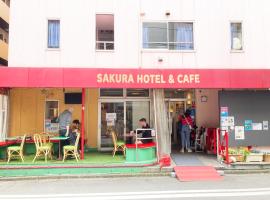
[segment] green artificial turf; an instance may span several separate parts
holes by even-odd
[[[78,164],[92,164],[99,165],[114,164],[118,164],[125,163],[125,159],[123,155],[121,154],[116,154],[114,158],[110,152],[87,152],[86,154],[85,152],[84,160],[79,160]],[[20,159],[12,159],[7,165],[6,160],[1,160],[0,162],[0,166],[4,166],[25,165],[54,165],[73,164],[77,164],[77,162],[75,158],[70,158],[66,159],[64,163],[63,162],[59,160],[54,156],[52,160],[49,157],[47,163],[45,161],[44,157],[38,157],[34,163],[32,162],[34,158],[34,154],[30,155],[25,155],[24,158],[25,161],[23,162],[22,163]]]

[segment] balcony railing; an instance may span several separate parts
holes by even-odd
[[[178,50],[194,50],[194,45],[193,41],[189,42],[144,42],[143,44],[143,48],[146,49],[161,49]]]
[[[96,41],[96,50],[114,50],[114,41]]]

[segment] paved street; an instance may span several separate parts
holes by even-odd
[[[256,175],[227,175],[223,181],[219,182],[180,182],[174,178],[166,177],[155,177],[111,178],[81,179],[72,179],[40,180],[14,181],[4,181],[0,183],[0,199],[81,199],[102,200],[111,199],[115,200],[126,199],[191,199],[197,198],[201,200],[212,199],[216,199],[227,200],[228,198],[238,200],[246,199],[257,200],[269,199],[270,193],[270,174],[258,174]]]

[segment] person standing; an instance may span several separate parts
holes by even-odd
[[[74,110],[72,107],[63,111],[59,116],[59,135],[60,137],[64,137],[68,135],[70,124],[71,126],[72,118],[72,114]],[[63,146],[67,144],[67,141],[65,140],[61,140],[60,143],[60,153],[61,157],[59,158],[60,160],[63,155]]]
[[[184,153],[185,147],[188,152],[192,152],[192,150],[190,148],[190,134],[192,129],[193,123],[193,121],[190,115],[190,111],[188,109],[181,118],[182,129],[181,130],[181,148],[180,152],[183,153]]]

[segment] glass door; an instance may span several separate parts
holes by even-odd
[[[100,145],[99,145],[101,150],[111,149],[113,147],[113,143],[111,135],[109,129],[112,128],[116,132],[118,140],[124,140],[125,126],[125,111],[124,102],[100,102],[100,118],[99,116],[100,122],[100,139],[99,141]]]

